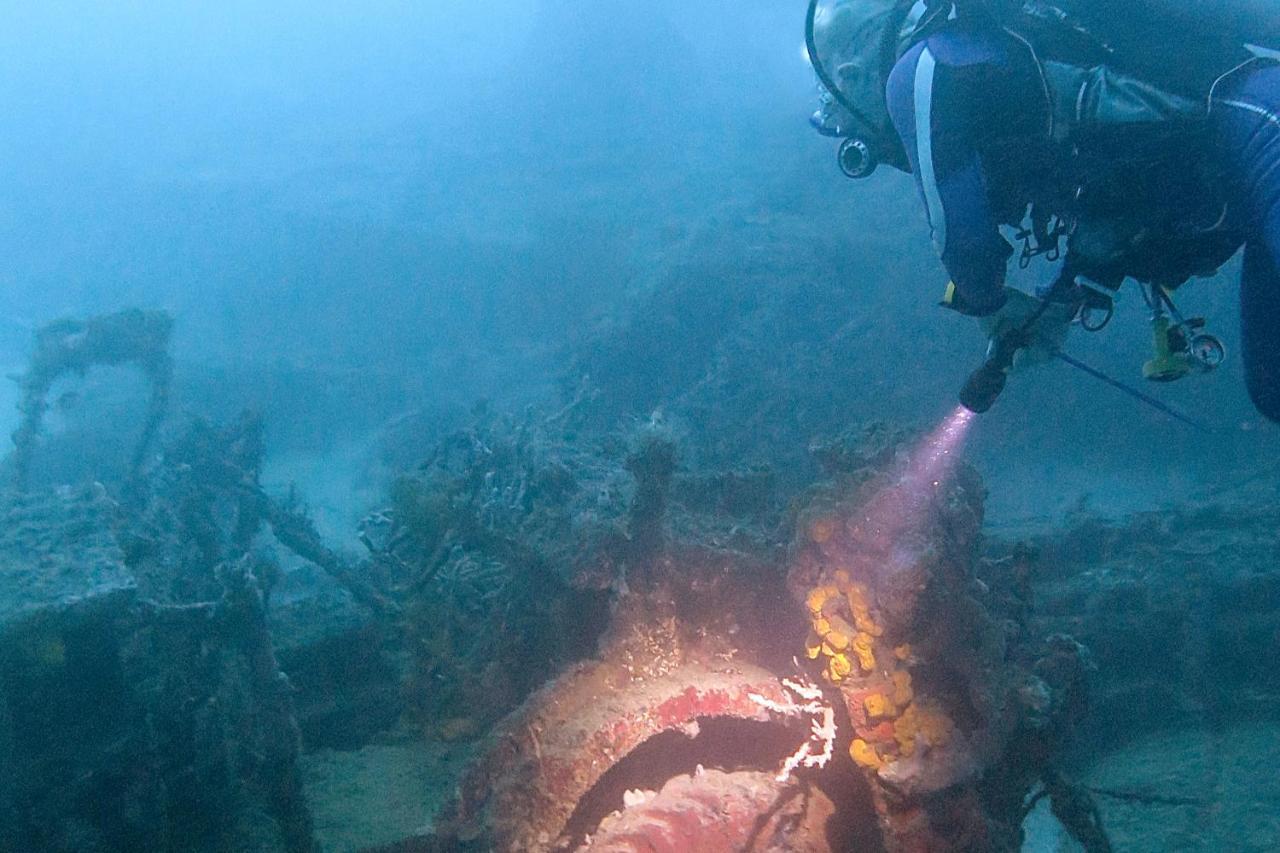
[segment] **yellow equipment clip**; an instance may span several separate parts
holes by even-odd
[[[1168,315],[1161,311],[1155,314],[1152,319],[1154,354],[1153,358],[1144,364],[1143,375],[1147,380],[1159,382],[1170,382],[1183,378],[1191,372],[1192,366],[1187,352],[1175,352],[1170,345],[1171,322]]]
[[[940,303],[940,307],[953,307],[956,295],[956,286],[954,281],[949,281],[945,289],[943,297]]]

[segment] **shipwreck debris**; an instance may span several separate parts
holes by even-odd
[[[1090,815],[1088,792],[1056,776],[1054,757],[1086,707],[1084,650],[1064,633],[1041,638],[1032,627],[1027,553],[993,563],[979,559],[982,483],[963,465],[904,480],[902,444],[886,434],[820,449],[829,480],[785,504],[768,470],[697,473],[682,469],[675,441],[656,416],[634,435],[581,442],[554,419],[502,417],[478,410],[475,424],[448,437],[422,466],[396,483],[388,506],[370,515],[360,533],[368,553],[357,558],[326,546],[296,495],[271,495],[261,486],[262,423],[251,415],[221,427],[197,421],[167,443],[123,507],[98,490],[112,558],[96,564],[121,641],[119,659],[141,672],[135,629],[164,646],[175,670],[146,675],[138,703],[179,729],[234,743],[234,755],[197,755],[198,786],[266,805],[209,837],[242,839],[265,826],[272,848],[306,850],[312,832],[297,778],[301,701],[332,717],[318,731],[367,704],[323,693],[329,683],[317,667],[315,697],[302,695],[285,677],[265,615],[281,569],[260,548],[267,541],[319,568],[361,615],[357,653],[396,659],[381,669],[384,726],[399,720],[438,738],[481,738],[478,755],[434,829],[393,849],[626,850],[664,844],[703,850],[1017,850],[1027,798],[1044,789],[1062,809]],[[146,345],[114,352],[65,326],[29,378],[15,471],[36,440],[49,383],[35,377],[94,364],[136,361],[167,387],[169,366]],[[7,669],[0,691],[0,761],[21,767],[32,747],[14,734],[24,675]],[[60,631],[21,634],[13,658],[53,667],[79,647]],[[25,808],[23,776],[0,776],[0,819]],[[183,685],[186,705],[163,705],[156,683]],[[207,683],[198,653],[218,657],[222,681]],[[226,711],[187,718],[204,701]],[[147,328],[136,316],[120,328]]]
[[[734,555],[739,568],[718,575],[715,587],[701,583],[693,548],[669,533],[620,599],[596,660],[579,664],[535,693],[498,727],[433,834],[397,848],[429,851],[460,842],[495,850],[679,849],[943,851],[1020,849],[1022,804],[1034,789],[1058,778],[1052,758],[1083,710],[1081,648],[1067,637],[1040,641],[1029,631],[1024,559],[985,564],[977,557],[983,490],[974,471],[958,465],[950,477],[903,479],[903,454],[875,452],[872,470],[856,451],[830,456],[856,465],[812,492],[795,524],[796,540],[789,556],[769,550]],[[720,658],[730,623],[717,618],[726,611],[749,615],[761,594],[773,597],[773,621],[745,620],[735,627],[733,658]],[[698,804],[724,796],[726,808],[710,815]],[[993,587],[978,578],[1003,572],[1011,577]],[[798,675],[788,649],[805,652]],[[763,555],[776,562],[745,570]],[[794,606],[777,597],[786,587]],[[672,753],[693,766],[671,764]],[[745,825],[767,832],[740,834]]]
[[[19,490],[26,489],[33,453],[42,431],[44,418],[49,406],[48,396],[54,383],[67,374],[82,376],[94,367],[133,364],[141,369],[151,386],[150,402],[130,467],[131,476],[139,474],[168,409],[173,372],[169,348],[173,320],[166,312],[129,309],[84,320],[67,319],[56,321],[36,330],[34,350],[28,370],[19,380],[21,391],[19,406],[22,418],[19,426],[13,434],[14,451],[11,457],[13,485]]]
[[[295,766],[300,748],[290,686],[275,660],[258,568],[250,559],[221,565],[218,572],[219,595],[209,600],[176,601],[132,568],[117,531],[119,507],[99,486],[80,490],[8,496],[0,504],[0,574],[5,578],[0,600],[0,847],[7,850],[250,849],[304,853],[312,846],[311,820]]]

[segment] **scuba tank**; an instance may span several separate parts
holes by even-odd
[[[808,55],[822,88],[822,106],[810,121],[822,133],[846,138],[840,153],[840,168],[852,177],[866,177],[880,161],[905,171],[908,163],[888,117],[884,86],[897,59],[937,24],[957,15],[982,15],[1026,43],[1043,69],[1068,67],[1104,76],[1097,87],[1109,96],[1108,88],[1119,78],[1132,80],[1126,101],[1101,100],[1090,105],[1094,114],[1077,118],[1103,124],[1118,116],[1123,123],[1136,119],[1125,111],[1158,91],[1170,100],[1157,108],[1206,114],[1212,87],[1222,77],[1260,53],[1280,58],[1280,0],[1221,0],[1192,2],[1168,0],[1127,0],[1119,10],[1114,0],[847,0],[810,0],[805,29]],[[1071,116],[1077,92],[1064,90],[1065,83],[1053,87],[1063,102],[1054,111]],[[1135,95],[1131,88],[1140,85],[1147,89]]]
[[[1106,50],[1106,64],[1117,72],[1138,79],[1173,94],[1206,103],[1215,81],[1262,51],[1280,51],[1280,0],[1220,0],[1193,2],[1169,0],[1127,0],[1122,4],[1107,0],[969,0],[992,9],[1002,25],[1024,35],[1045,58],[1080,64],[1079,57],[1061,49],[1062,34],[1068,30],[1087,33]]]
[[[1212,3],[1129,0],[1119,12],[1109,0],[810,0],[805,34],[811,61],[823,88],[823,106],[811,121],[825,134],[842,137],[837,164],[848,177],[865,178],[882,162],[908,172],[905,154],[888,115],[884,89],[894,64],[912,45],[953,17],[977,16],[1024,42],[1041,76],[1050,117],[1042,152],[1054,169],[1035,169],[1036,183],[1027,187],[1033,222],[1057,218],[1084,273],[1099,281],[1119,284],[1126,276],[1174,288],[1193,275],[1202,274],[1208,257],[1219,267],[1238,248],[1240,237],[1221,231],[1223,203],[1209,158],[1206,129],[1211,92],[1215,82],[1254,57],[1258,47],[1280,49],[1280,0],[1222,0]],[[1024,248],[1023,255],[1056,254],[1056,239]]]

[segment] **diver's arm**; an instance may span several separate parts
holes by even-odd
[[[897,64],[888,80],[887,97],[891,116],[908,156],[926,210],[936,248],[955,285],[953,308],[979,317],[999,311],[1006,299],[1003,283],[1011,248],[1000,235],[975,137],[985,112],[970,82],[992,61],[982,45],[961,45],[974,50],[958,56],[954,43],[939,45],[940,60],[930,39],[912,48]]]

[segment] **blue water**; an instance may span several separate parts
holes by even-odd
[[[153,491],[192,470],[166,457],[192,423],[229,424],[247,409],[262,416],[261,457],[243,478],[297,511],[340,559],[367,560],[362,527],[457,429],[470,429],[469,452],[502,454],[502,435],[551,436],[538,452],[599,493],[591,512],[607,518],[622,502],[626,467],[604,474],[574,454],[614,456],[649,423],[677,443],[682,474],[771,469],[784,506],[822,478],[809,447],[874,422],[924,432],[947,415],[986,344],[972,322],[935,307],[946,282],[911,177],[884,167],[866,182],[852,183],[837,171],[833,144],[806,124],[817,94],[803,46],[803,4],[773,0],[492,0],[361,0],[57,2],[9,7],[0,30],[0,371],[19,377],[30,366],[34,333],[50,321],[143,308],[172,316],[173,381],[166,423],[150,454]],[[1201,434],[1061,363],[1015,374],[996,408],[973,424],[964,452],[985,481],[987,534],[996,539],[1059,535],[1086,516],[1121,525],[1135,514],[1203,505],[1237,484],[1275,477],[1280,431],[1252,409],[1239,360],[1237,261],[1178,292],[1185,313],[1206,316],[1229,351],[1221,370],[1158,388],[1140,378],[1150,347],[1147,311],[1135,287],[1122,291],[1115,322],[1098,335],[1072,330],[1069,353],[1213,426]],[[274,641],[289,678],[370,729],[307,705],[298,754],[332,810],[349,778],[439,782],[393,816],[412,824],[451,789],[469,744],[496,719],[421,719],[386,708],[433,702],[476,673],[443,665],[409,688],[389,689],[413,655],[461,658],[478,629],[430,636],[418,651],[369,638],[381,630],[354,594],[260,528],[235,553],[278,563],[280,600],[307,606]],[[71,505],[94,483],[128,509],[128,462],[146,413],[149,385],[126,364],[60,374],[32,469],[31,491]],[[82,766],[58,752],[39,797],[0,787],[0,818],[53,827],[12,850],[143,850],[158,837],[126,832],[93,796],[71,807],[50,794],[72,770],[121,787],[131,767]],[[106,522],[130,556],[162,542],[166,524],[207,522],[216,546],[194,533],[186,557],[231,548],[240,491],[195,468],[210,496],[206,516],[175,499],[166,510]],[[73,664],[76,642],[41,635],[4,659],[39,663],[0,671],[0,768],[24,752],[6,739],[5,685]],[[458,610],[483,623],[499,571],[459,544],[436,557],[457,573]],[[525,494],[560,487],[494,477],[466,486],[513,529],[537,516]],[[226,562],[210,557],[196,581],[161,559],[140,582],[162,584],[174,603],[213,602]],[[484,675],[496,709],[508,710],[591,641],[496,687],[499,666]],[[570,630],[522,612],[503,617],[500,651]],[[322,835],[345,850],[365,814],[342,815],[312,801]],[[1059,850],[1060,827],[1036,811],[1027,850]],[[0,385],[0,435],[19,428],[21,387]],[[158,648],[122,663],[121,684],[169,652]],[[1009,280],[1030,291],[1054,275],[1043,262]],[[333,624],[333,646],[314,645],[304,629]],[[218,830],[203,825],[189,849],[211,849]],[[406,621],[454,619],[420,603]],[[391,750],[370,765],[356,748],[370,743]],[[159,734],[157,753],[195,765]],[[385,826],[359,842],[398,841]],[[184,799],[172,814],[206,814]]]

